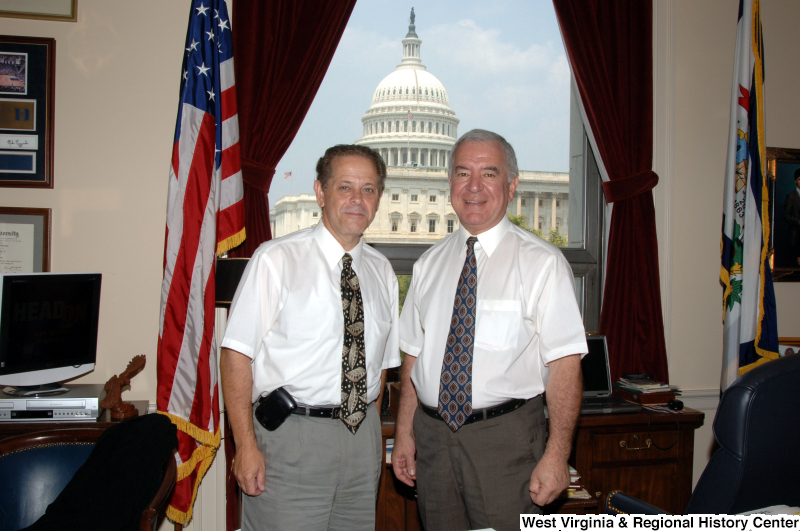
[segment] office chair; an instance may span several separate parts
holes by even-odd
[[[88,427],[42,431],[0,440],[0,483],[4,486],[0,504],[0,529],[14,531],[24,528],[32,530],[107,529],[154,531],[159,515],[163,515],[176,480],[176,464],[173,452],[177,444],[176,428],[164,415],[146,415],[127,420],[107,429]]]
[[[770,361],[749,371],[735,381],[722,395],[713,424],[713,431],[719,447],[705,468],[693,492],[685,514],[736,514],[755,509],[776,505],[800,506],[800,489],[797,485],[797,479],[800,475],[800,365],[800,354]],[[658,508],[617,491],[611,491],[605,499],[605,514],[664,514]]]

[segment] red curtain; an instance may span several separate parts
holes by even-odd
[[[652,2],[648,0],[553,0],[567,51],[592,133],[609,178],[603,185],[607,202],[614,203],[609,233],[606,277],[599,332],[607,336],[613,382],[626,373],[653,373],[655,379],[668,383],[668,372],[661,305],[655,216],[652,192],[659,178],[652,170],[653,87],[652,82]]]
[[[303,121],[327,70],[354,6],[355,0],[320,1],[316,0],[236,0],[233,5],[235,68],[244,192],[246,241],[231,252],[229,256],[249,258],[258,246],[271,238],[268,193],[276,166],[290,145]]]

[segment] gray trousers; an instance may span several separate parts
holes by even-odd
[[[312,531],[336,530],[375,531],[376,500],[383,455],[379,414],[376,407],[369,405],[365,419],[354,436],[339,419],[318,419],[291,414],[276,431],[268,432],[254,419],[257,443],[264,456],[266,469],[265,492],[256,497],[243,495],[242,531],[270,530],[281,531],[297,530]]]
[[[544,453],[546,428],[542,399],[539,395],[519,409],[496,418],[465,425],[453,433],[443,421],[432,418],[418,408],[414,418],[418,502],[423,525],[429,531],[460,531],[471,529],[492,528],[498,531],[519,530],[519,515],[525,513],[541,513],[541,509],[531,502],[529,487],[532,471]]]

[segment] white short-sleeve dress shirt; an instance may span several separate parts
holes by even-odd
[[[570,266],[558,248],[511,223],[505,217],[498,225],[478,235],[475,247],[478,275],[475,344],[473,352],[472,399],[474,410],[491,407],[513,399],[529,399],[545,392],[548,374],[547,366],[551,361],[573,354],[584,355],[588,351],[583,323],[574,293],[574,281]],[[427,250],[414,266],[412,280],[400,319],[402,351],[417,358],[411,373],[419,400],[428,407],[437,408],[441,371],[459,275],[466,257],[466,241],[471,235],[462,227]]]
[[[335,406],[341,404],[341,375],[344,321],[341,298],[341,279],[343,248],[321,222],[315,228],[303,230],[262,244],[249,261],[232,302],[222,346],[244,354],[253,360],[253,402],[277,388],[285,387],[298,403],[309,406]],[[368,401],[375,401],[379,395],[381,370],[398,366],[400,362],[398,336],[398,282],[390,264],[384,256],[365,244],[363,239],[349,252],[353,259],[352,266],[358,277],[365,311],[365,337]]]

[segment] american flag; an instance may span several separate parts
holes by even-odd
[[[290,172],[285,172],[284,174],[284,178],[286,179],[291,178],[292,174],[291,170]]]
[[[215,257],[244,241],[244,208],[230,20],[224,0],[195,0],[190,14],[183,65],[180,98],[169,178],[166,234],[159,329],[157,376],[157,410],[168,416],[179,428],[178,481],[166,515],[172,520],[183,525],[191,518],[197,485],[209,467],[220,444],[216,348],[214,333],[215,313]]]
[[[407,120],[411,120],[413,117],[413,115],[411,111],[409,109],[407,116]]]

